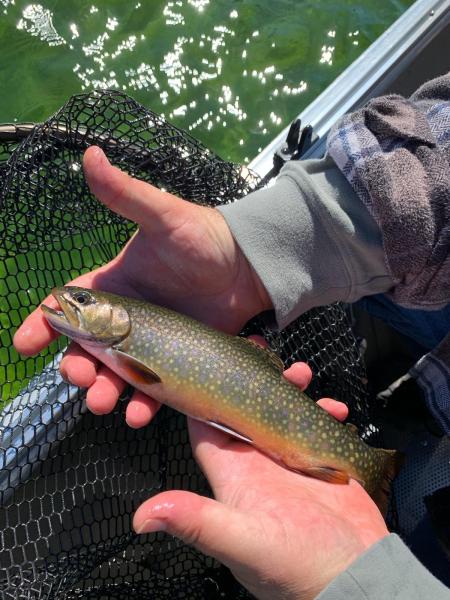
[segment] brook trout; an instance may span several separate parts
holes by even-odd
[[[396,452],[370,447],[361,440],[353,426],[342,424],[329,415],[304,393],[282,376],[283,364],[275,354],[244,338],[221,333],[186,316],[156,305],[99,291],[67,286],[52,291],[62,310],[41,306],[49,323],[58,332],[70,337],[129,383],[155,399],[189,416],[207,423],[251,444],[286,467],[316,478],[337,483],[348,483],[350,477],[359,481],[382,509],[386,498],[386,482],[392,478],[396,468]]]

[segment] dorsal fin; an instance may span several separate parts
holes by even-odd
[[[274,366],[282,373],[284,370],[284,365],[280,357],[274,352],[268,348],[264,348],[256,342],[250,339],[242,337],[241,340],[249,344],[260,352],[262,357],[265,357]]]
[[[359,431],[357,426],[351,423],[346,423],[346,427],[347,427],[350,432],[351,430],[351,432],[359,437]]]

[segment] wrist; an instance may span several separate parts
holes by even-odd
[[[232,292],[229,298],[230,308],[234,313],[240,313],[243,324],[262,312],[273,309],[273,303],[261,279],[237,242],[224,216],[218,210],[213,209],[210,214],[216,233],[218,243],[227,263],[227,271],[234,273],[233,279]]]

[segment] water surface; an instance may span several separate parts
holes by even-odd
[[[101,87],[118,88],[191,133],[226,159],[238,161],[250,160],[411,4],[412,0],[225,0],[165,0],[49,1],[35,5],[19,0],[0,0],[0,116],[0,121],[40,121],[52,114],[73,94]]]

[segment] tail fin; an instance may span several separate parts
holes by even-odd
[[[372,495],[372,498],[378,507],[384,518],[385,518],[388,508],[392,482],[398,473],[404,462],[405,457],[403,453],[395,450],[378,449],[384,460],[383,472],[379,486]]]

